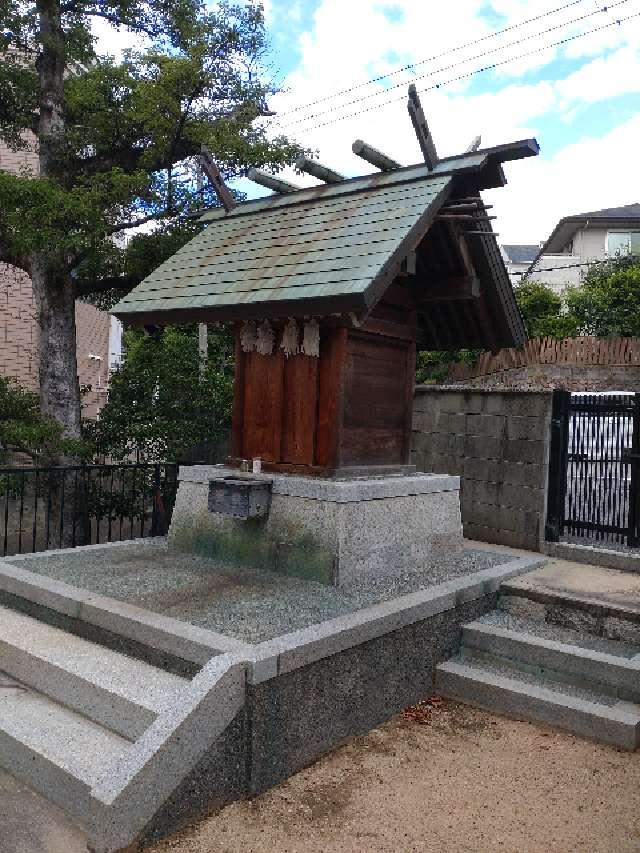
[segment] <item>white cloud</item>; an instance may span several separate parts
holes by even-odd
[[[382,81],[295,113],[292,109],[388,72],[390,49],[401,55],[400,63],[416,62],[491,33],[483,0],[463,0],[437,5],[419,0],[399,0],[394,4],[404,11],[399,20],[391,20],[368,0],[320,0],[311,29],[300,37],[301,61],[284,83],[290,89],[273,100],[286,133],[319,152],[320,160],[350,176],[372,170],[350,152],[353,139],[361,137],[403,163],[419,162],[420,154],[406,111],[406,85],[413,77],[407,73],[393,77],[386,85],[402,82],[401,88],[386,93]],[[560,66],[550,66],[547,80],[531,83],[520,78],[527,71],[544,68],[560,54],[558,48],[502,67],[495,94],[469,95],[467,81],[424,92],[422,100],[440,156],[461,152],[477,133],[482,133],[484,146],[536,135],[542,117],[557,117],[557,134],[567,135],[571,118],[585,105],[640,91],[640,17],[623,28],[616,26],[562,48],[562,53],[573,60],[570,71],[557,80],[550,76]],[[628,179],[629,154],[637,147],[640,117],[619,126],[602,138],[575,140],[549,158],[543,154],[539,157],[505,165],[510,186],[490,194],[499,216],[497,227],[504,242],[544,240],[559,217],[574,212],[638,201],[636,187]],[[422,75],[558,23],[565,22],[601,6],[601,0],[585,0],[563,12],[476,45],[419,65],[414,74]],[[499,26],[509,26],[547,11],[554,5],[547,0],[493,0],[491,7],[505,18]],[[628,0],[617,8],[540,40],[541,44],[596,26],[608,18],[640,12],[640,0]],[[418,91],[483,64],[476,60],[418,80]],[[536,47],[534,41],[494,56],[502,58]],[[373,92],[375,96],[339,110],[340,105]],[[356,116],[323,126],[344,113],[358,112]],[[287,176],[302,185],[314,182],[306,176]],[[301,123],[301,117],[333,111]],[[575,59],[584,63],[575,71]]]
[[[635,150],[640,133],[640,116],[636,116],[600,138],[583,139],[566,146],[550,158],[539,157],[507,164],[508,187],[486,193],[487,200],[494,204],[494,212],[498,215],[497,228],[504,243],[535,242],[546,239],[559,219],[565,216],[586,211],[640,202],[640,186],[630,173],[630,155]]]
[[[577,102],[590,103],[621,95],[640,92],[640,51],[626,47],[607,56],[590,61],[578,70],[556,84],[556,88],[564,104]]]

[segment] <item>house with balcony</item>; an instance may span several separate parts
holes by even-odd
[[[549,237],[539,250],[526,272],[527,278],[545,283],[560,295],[567,287],[579,284],[582,276],[593,262],[629,252],[640,254],[640,202],[627,205],[604,209],[565,217],[560,220]]]

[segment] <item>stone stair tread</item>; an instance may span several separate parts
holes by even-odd
[[[628,702],[622,702],[618,698],[600,692],[585,686],[578,686],[561,680],[560,674],[532,672],[514,662],[464,649],[461,655],[441,665],[446,669],[448,664],[464,667],[468,675],[471,671],[481,680],[493,677],[511,681],[525,691],[529,689],[544,696],[549,701],[556,701],[560,704],[573,704],[571,700],[576,700],[580,703],[590,703],[595,713],[599,709],[603,715],[626,713],[629,717],[635,716],[640,724],[640,705]]]
[[[131,748],[131,744],[123,738],[0,672],[0,738],[5,735],[42,757],[84,784],[92,786],[104,775],[105,769],[123,759]]]
[[[102,689],[115,694],[135,704],[153,711],[161,711],[177,690],[187,684],[187,680],[146,663],[39,621],[32,617],[4,607],[0,607],[0,668],[2,664],[2,643],[81,678]]]
[[[476,625],[484,627],[492,627],[571,646],[575,646],[586,651],[590,651],[630,660],[640,655],[640,647],[621,641],[603,638],[548,623],[541,620],[510,612],[506,610],[497,609],[481,617],[467,627],[471,628]]]

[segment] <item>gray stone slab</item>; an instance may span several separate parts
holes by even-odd
[[[0,590],[72,617],[198,664],[206,663],[213,655],[244,648],[245,644],[232,638],[104,596],[75,587],[58,580],[0,561]],[[74,558],[78,556],[80,549],[73,549]]]
[[[57,844],[57,850],[66,853],[87,853],[86,834],[58,808],[49,803],[46,799],[20,783],[11,775],[0,772],[0,799],[2,814],[2,853],[55,853],[51,846]]]
[[[48,698],[20,685],[5,674],[0,676],[0,725],[0,766],[10,771],[14,776],[81,820],[94,810],[89,788],[107,767],[121,761],[131,746],[129,742]]]
[[[73,635],[20,613],[0,607],[0,659],[6,672],[23,683],[127,738],[134,739],[146,729],[165,706],[174,692],[186,684],[185,679]]]
[[[560,542],[556,543],[544,542],[541,548],[548,555],[561,559],[596,566],[615,569],[627,572],[640,572],[640,553],[629,551],[618,551],[597,546],[573,544]]]
[[[463,646],[535,667],[541,667],[569,677],[573,682],[592,684],[594,690],[602,689],[629,701],[640,701],[640,662],[525,633],[503,629],[483,622],[473,622],[463,628]]]
[[[275,476],[271,492],[277,494],[340,503],[345,503],[384,499],[459,490],[460,478],[442,474],[417,474],[412,476],[397,476],[374,479],[334,480],[315,478]]]
[[[290,671],[413,623],[495,592],[503,581],[529,571],[544,564],[545,558],[536,555],[514,559],[501,565],[381,603],[345,616],[323,622],[258,645],[254,650],[249,679],[251,683],[257,684],[278,674]]]
[[[19,566],[5,561],[0,561],[0,590],[16,596],[25,598],[41,606],[46,607],[74,618],[78,618],[81,604],[91,596],[87,590],[81,590],[57,580],[30,572],[23,569]]]
[[[640,725],[640,714],[620,707],[602,705],[482,669],[454,661],[447,661],[437,667],[436,687],[444,695],[498,713],[566,729],[580,735],[631,750],[638,748]]]
[[[244,648],[244,644],[232,638],[133,605],[103,596],[92,594],[81,605],[79,618],[85,621],[118,634],[123,634],[141,643],[149,645],[173,655],[201,664],[205,663],[214,655]]]
[[[92,795],[108,813],[108,820],[102,815],[89,829],[92,846],[97,852],[117,850],[130,844],[138,837],[186,776],[196,768],[204,755],[239,714],[245,702],[246,664],[241,655],[228,653],[211,660],[124,756],[117,766],[112,766],[92,788]]]

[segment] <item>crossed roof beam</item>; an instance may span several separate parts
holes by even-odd
[[[408,90],[407,108],[424,161],[430,171],[434,169],[440,161],[416,87],[412,83]],[[208,150],[203,146],[200,158],[202,167],[206,174],[224,209],[228,212],[235,207],[235,202]],[[356,139],[352,146],[352,152],[382,172],[391,172],[403,168],[401,164],[388,155],[361,139]],[[298,171],[308,174],[326,184],[338,184],[348,179],[344,175],[318,161],[301,155],[294,164]],[[258,169],[251,168],[246,175],[250,180],[280,195],[292,194],[305,188]],[[480,148],[481,136],[476,136],[466,150],[465,154],[477,152]]]

